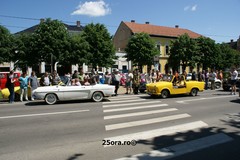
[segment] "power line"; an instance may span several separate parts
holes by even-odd
[[[32,20],[38,20],[39,22],[40,19],[35,18],[21,17],[14,16],[4,15],[0,15],[0,17],[11,18],[19,19]]]
[[[1,26],[8,27],[18,28],[22,28],[25,29],[29,27],[16,26],[8,25],[3,25]]]

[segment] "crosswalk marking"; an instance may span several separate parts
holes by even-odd
[[[173,120],[184,118],[191,117],[189,114],[177,114],[179,115],[174,115],[162,117],[149,119],[144,120],[134,121],[124,123],[120,123],[116,124],[106,125],[105,128],[108,132],[108,130],[113,130],[118,129],[131,127],[143,125],[156,123],[161,122],[163,122]]]
[[[205,127],[209,126],[207,124],[201,121],[196,121],[188,123],[173,126],[169,127],[162,128],[151,130],[140,132],[128,134],[112,137],[105,138],[104,140],[118,141],[122,141],[143,140],[150,139],[156,137],[164,135],[169,135],[173,134],[177,132],[182,132],[196,129]],[[106,145],[103,147],[109,147],[112,145]]]
[[[149,102],[146,102],[142,103],[144,102],[135,103],[121,104],[121,106],[127,106],[136,105],[143,104],[147,104],[156,103],[154,104],[162,102],[160,101],[147,101]],[[103,105],[103,108],[112,107],[119,107],[119,104],[116,104],[112,105]]]
[[[176,111],[178,109],[174,108],[171,108],[167,109],[156,110],[148,111],[138,112],[123,114],[116,115],[104,116],[105,121],[107,119],[113,119],[127,117],[138,116],[142,115],[146,115],[158,113],[168,112],[172,111]]]
[[[155,105],[150,105],[146,106],[132,107],[121,108],[113,109],[109,109],[103,110],[104,113],[111,112],[124,111],[131,110],[144,109],[148,108],[146,109],[152,108],[156,108],[161,107],[168,106],[168,104],[159,104]]]
[[[146,101],[146,99],[133,99],[135,100],[131,100],[123,101],[121,100],[109,102],[103,102],[101,103],[106,104],[119,103],[125,103],[139,101]]]
[[[115,160],[131,160],[144,159],[153,160],[155,159],[160,160],[164,160],[171,159],[175,157],[179,156],[192,152],[200,150],[206,148],[216,145],[232,141],[233,139],[225,134],[221,133],[219,133],[217,134],[201,138],[187,142],[178,144],[157,150],[153,150],[148,153],[142,153],[130,156],[131,157],[125,157],[117,159]]]

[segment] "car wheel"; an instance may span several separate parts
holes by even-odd
[[[49,94],[47,94],[45,98],[45,102],[50,105],[55,104],[57,101],[57,96],[55,94],[51,93]]]
[[[190,95],[193,96],[197,96],[198,92],[198,89],[194,88],[191,90],[191,91]]]
[[[95,102],[99,102],[103,100],[103,98],[104,98],[102,93],[100,92],[94,92],[92,96],[92,100]]]
[[[164,98],[164,99],[168,97],[169,95],[169,91],[167,90],[163,90],[161,93],[162,98]]]
[[[215,88],[218,89],[221,87],[221,83],[217,82],[215,84]]]

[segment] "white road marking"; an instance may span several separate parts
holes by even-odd
[[[154,108],[168,106],[168,104],[160,104],[156,105],[150,105],[146,106],[132,107],[121,108],[113,109],[108,109],[102,111],[105,113],[111,112],[122,111],[132,110],[143,109]]]
[[[179,115],[174,115],[162,117],[149,119],[144,120],[134,121],[124,123],[120,123],[116,124],[106,125],[105,128],[108,132],[108,130],[113,130],[118,129],[125,128],[138,126],[150,124],[162,122],[174,120],[183,118],[192,117],[188,114],[177,114]]]
[[[196,122],[184,123],[186,124],[177,125],[169,127],[162,128],[151,130],[140,132],[129,134],[112,137],[105,138],[104,140],[119,141],[128,141],[137,140],[135,141],[142,140],[150,139],[152,138],[165,135],[169,135],[174,134],[178,132],[182,132],[196,129],[198,128],[207,127],[208,125],[202,121],[194,121]],[[112,145],[106,145],[103,147],[109,147]]]
[[[187,102],[196,101],[206,100],[213,99],[224,98],[233,97],[233,95],[228,95],[230,96],[225,96],[211,97],[203,98],[193,99],[178,101],[175,102],[177,103],[183,103]]]
[[[147,99],[137,99],[127,100],[127,102],[125,98],[124,100],[113,101],[109,102],[101,102],[104,104],[119,103],[125,103],[139,101],[144,101]]]
[[[58,112],[44,113],[35,114],[31,114],[21,115],[8,116],[0,117],[0,119],[4,119],[17,118],[29,117],[40,116],[55,115],[66,114],[75,113],[86,112],[91,110],[74,110],[76,111],[72,111]]]
[[[106,104],[102,106],[104,107],[102,108],[113,107],[126,106],[136,105],[143,104],[147,104],[156,103],[154,104],[162,102],[160,101],[149,101],[147,102],[143,102],[135,103],[121,104],[107,105]]]
[[[164,160],[171,159],[175,157],[179,156],[192,152],[196,151],[213,146],[224,143],[232,141],[233,139],[225,134],[221,133],[219,133],[217,134],[201,138],[187,142],[171,146],[157,150],[153,150],[148,153],[144,153],[133,155],[129,157],[125,157],[117,159],[115,160],[130,160],[145,159],[152,160],[150,159]]]
[[[107,119],[113,119],[127,117],[137,116],[146,115],[158,113],[160,113],[174,111],[179,110],[175,108],[170,108],[168,109],[155,110],[149,111],[138,112],[123,114],[116,115],[104,116],[105,121]]]

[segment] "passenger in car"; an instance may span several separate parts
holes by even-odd
[[[78,78],[75,78],[75,86],[81,86],[81,84]]]

